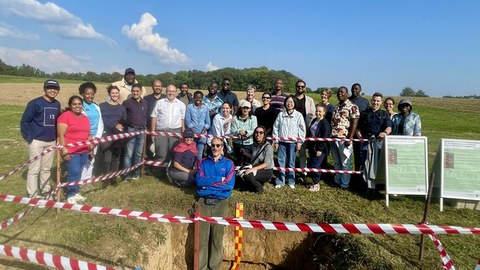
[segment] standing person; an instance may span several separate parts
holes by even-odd
[[[409,99],[406,98],[399,101],[398,107],[399,113],[393,116],[392,123],[393,130],[392,135],[418,136],[421,136],[422,130],[421,120],[419,115],[412,112],[413,108],[412,103]]]
[[[258,193],[263,193],[263,184],[271,180],[273,173],[273,148],[271,144],[266,140],[266,128],[262,126],[258,126],[254,132],[254,141],[252,154],[247,155],[251,161],[250,163],[252,167],[248,169],[241,175],[241,179],[242,179],[248,190]]]
[[[283,80],[279,79],[275,81],[274,89],[271,93],[271,104],[270,104],[273,108],[277,110],[277,114],[283,110],[285,100],[288,96],[287,94],[283,92],[284,83]]]
[[[132,97],[123,102],[123,106],[125,107],[127,116],[126,120],[127,132],[141,132],[146,130],[147,118],[147,103],[141,96],[141,91],[142,87],[139,83],[132,85]],[[142,161],[143,147],[145,135],[143,133],[129,138],[126,144],[123,162],[124,168],[128,168],[141,162]],[[126,175],[126,180],[135,180],[140,178],[140,168],[138,168]]]
[[[124,105],[118,103],[120,92],[118,87],[110,85],[107,89],[109,100],[108,102],[104,102],[99,105],[102,117],[104,128],[103,136],[108,136],[125,132],[124,131],[127,114]],[[114,141],[109,141],[99,144],[99,151],[101,159],[100,173],[105,174],[118,171],[119,167],[122,150],[125,144],[125,140],[118,140]],[[116,182],[116,178],[104,180],[102,183],[105,188],[110,183],[115,184]]]
[[[91,139],[90,126],[90,122],[87,116],[82,111],[82,98],[78,96],[73,96],[69,98],[67,110],[58,117],[57,126],[57,131],[58,141],[60,145],[64,146],[61,151],[62,157],[66,163],[67,170],[68,172],[66,181],[71,182],[80,181],[81,179],[82,168],[87,164],[89,157],[93,157],[93,152],[88,145],[65,146],[68,144],[79,142],[83,142]],[[70,204],[75,204],[78,202],[84,201],[86,198],[80,194],[78,185],[67,186],[67,202]]]
[[[194,102],[193,97],[191,93],[189,93],[189,87],[188,83],[185,82],[180,85],[180,92],[177,97],[177,99],[178,99],[184,103],[185,105],[186,106],[193,103]]]
[[[368,109],[361,113],[357,131],[357,138],[369,140],[361,143],[362,155],[362,168],[364,179],[367,183],[368,190],[375,190],[376,186],[375,180],[378,169],[378,164],[383,140],[387,135],[391,133],[391,122],[389,114],[385,111],[380,109],[382,102],[383,95],[377,92],[373,94],[371,101],[371,105]]]
[[[327,89],[323,89],[320,94],[321,95],[321,99],[320,104],[325,106],[326,110],[325,112],[325,116],[326,120],[330,123],[332,118],[333,111],[335,110],[336,106],[330,103],[329,99],[330,99],[332,95],[332,91],[328,88]]]
[[[90,122],[90,130],[92,139],[97,138],[101,138],[103,135],[104,128],[101,111],[98,105],[94,103],[94,99],[97,89],[94,83],[90,82],[84,82],[79,87],[79,94],[83,97],[82,105],[83,109],[83,113],[89,118]],[[95,146],[93,149],[93,156],[89,160],[86,165],[83,169],[81,179],[88,179],[92,178],[95,161],[95,157],[97,152],[98,147]]]
[[[145,96],[144,100],[147,102],[147,130],[151,130],[151,124],[150,117],[155,107],[157,101],[161,99],[166,97],[166,95],[162,94],[163,89],[161,80],[156,79],[152,81],[152,87],[153,93],[149,95]],[[151,136],[146,136],[146,153],[147,159],[152,160],[154,157],[154,152],[150,150],[150,146],[154,143]]]
[[[395,103],[394,99],[391,97],[387,97],[384,102],[383,105],[388,114],[389,114],[391,120],[392,118],[393,120],[393,116],[398,113],[394,111],[394,107]]]
[[[22,136],[28,145],[29,160],[39,155],[46,149],[55,145],[56,137],[56,122],[60,112],[60,104],[56,99],[60,89],[58,81],[50,79],[45,81],[43,87],[44,95],[30,101],[27,105],[20,122],[20,128]],[[28,165],[27,182],[27,192],[29,197],[35,197],[39,198],[44,197],[50,192],[51,188],[50,183],[51,170],[55,153],[53,151],[42,156]]]
[[[257,118],[258,125],[260,126],[264,126],[266,129],[266,136],[271,136],[273,128],[273,123],[274,123],[276,119],[278,114],[278,110],[277,110],[271,106],[271,94],[268,92],[264,92],[262,95],[262,100],[263,106],[256,109],[254,113],[254,114]]]
[[[351,95],[349,98],[350,101],[358,107],[358,111],[360,114],[369,108],[369,101],[361,95],[362,89],[361,85],[358,83],[354,83],[351,87]],[[355,166],[355,170],[359,171],[362,169],[361,152],[361,142],[355,141],[353,143],[353,150]],[[358,140],[358,138],[355,133],[353,138]]]
[[[131,90],[133,85],[138,83],[136,79],[134,78],[136,77],[135,70],[132,68],[127,68],[124,73],[124,77],[119,81],[113,82],[112,85],[117,86],[120,90],[120,94],[119,103],[121,104],[126,100],[132,96]],[[141,94],[142,99],[146,94],[146,90],[142,85]]]
[[[227,101],[222,104],[221,108],[222,112],[216,115],[215,116],[212,123],[209,134],[216,136],[227,136],[231,135],[232,131],[232,127],[233,117],[231,113],[233,107],[231,103]],[[231,154],[233,151],[229,145],[227,139],[223,139],[225,146],[226,154]],[[211,140],[208,141],[209,145],[211,144]]]
[[[353,151],[351,142],[356,131],[358,122],[359,115],[358,107],[348,99],[348,90],[344,85],[338,88],[337,97],[339,102],[332,116],[332,120],[331,124],[332,128],[332,133],[330,137],[342,139],[349,139],[350,141],[336,141],[332,142],[331,147],[332,155],[335,162],[335,170],[351,170],[351,156]],[[343,189],[348,189],[350,182],[350,174],[343,174],[337,173],[335,176],[335,183]]]
[[[295,110],[296,106],[295,96],[291,95],[284,100],[284,110],[280,112],[273,126],[273,131],[272,136],[275,138],[288,138],[286,137],[301,138],[297,141],[280,141],[276,140],[274,143],[274,150],[278,152],[278,162],[280,167],[285,168],[294,168],[295,166],[296,152],[301,150],[303,140],[305,139],[306,129],[304,119],[301,113]],[[295,188],[295,174],[292,172],[285,173],[283,170],[278,172],[275,182],[275,188],[282,188],[285,184],[285,178],[287,178],[288,186],[293,189]]]
[[[221,113],[221,109],[223,102],[221,98],[217,96],[218,87],[218,83],[214,82],[209,85],[208,90],[208,94],[203,98],[202,103],[202,104],[208,108],[211,122],[213,122],[213,119],[217,113]]]
[[[326,106],[322,104],[316,105],[315,117],[311,122],[307,130],[307,137],[322,138],[326,138],[330,137],[331,131],[330,122],[325,118],[326,112]],[[307,142],[308,146],[310,159],[310,168],[320,169],[323,160],[328,156],[330,149],[329,142],[325,141],[317,141],[313,142]],[[313,184],[306,187],[311,191],[315,192],[320,190],[320,183],[321,172],[316,172],[312,174],[312,178]]]
[[[253,85],[248,85],[247,87],[245,100],[246,100],[251,103],[252,108],[252,112],[253,112],[258,108],[262,106],[262,105],[259,101],[254,98],[256,87]]]
[[[226,78],[224,78],[222,82],[222,89],[221,91],[217,93],[217,95],[223,102],[227,101],[231,103],[233,106],[233,114],[236,114],[239,104],[239,102],[236,94],[231,91],[231,84],[230,79]]]
[[[240,139],[233,139],[233,147],[235,155],[237,165],[241,165],[244,161],[244,153],[250,154],[252,153],[253,137],[253,132],[257,125],[257,118],[252,114],[250,101],[242,100],[240,103],[240,108],[235,117],[233,122],[232,129],[232,134],[235,136],[240,136]]]
[[[305,94],[306,88],[306,84],[304,80],[298,79],[295,85],[296,92],[295,97],[296,105],[295,109],[302,114],[304,121],[306,127],[311,121],[315,112],[315,103],[313,99]],[[306,148],[307,144],[302,144],[302,147],[299,152],[299,162],[301,168],[305,168],[307,163],[307,157],[306,152],[307,152]],[[306,173],[299,173],[299,179],[302,183],[305,181]]]
[[[230,196],[235,183],[235,168],[233,162],[223,155],[224,145],[222,139],[216,137],[211,140],[212,152],[207,158],[201,160],[197,169],[195,182],[196,182],[199,207],[201,216],[220,217],[226,216],[227,204],[227,200]],[[223,244],[224,226],[217,224],[201,222],[200,227],[199,269],[203,270],[210,269],[220,269],[223,258]]]
[[[207,107],[202,105],[203,95],[202,91],[196,91],[194,94],[194,104],[189,104],[186,109],[185,120],[185,126],[191,129],[196,133],[202,135],[206,134],[210,127],[210,119],[209,112]],[[196,146],[198,150],[198,159],[201,159],[203,156],[204,150],[207,140],[206,138],[197,138],[195,140]]]
[[[173,154],[171,166],[167,170],[167,176],[171,183],[173,183],[181,187],[193,185],[195,182],[196,166],[198,159],[197,160],[198,152],[194,139],[194,131],[190,128],[186,128],[184,132],[182,141],[173,148]]]
[[[180,133],[184,131],[185,127],[185,123],[184,123],[186,108],[185,104],[176,98],[177,90],[174,85],[168,85],[166,89],[167,97],[158,101],[151,115],[151,131],[171,132]],[[152,135],[152,141],[155,140],[155,145],[156,159],[161,162],[165,162],[168,161],[168,154],[172,148],[174,143],[178,142],[178,137],[158,135],[156,137]]]

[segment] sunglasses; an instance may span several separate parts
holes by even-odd
[[[263,131],[255,131],[255,134],[260,134],[261,135],[266,133]]]
[[[211,147],[214,148],[219,148],[224,145],[222,144],[211,144]]]
[[[271,99],[271,97],[262,97],[262,99]]]

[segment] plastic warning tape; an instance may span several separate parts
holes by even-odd
[[[42,157],[58,148],[57,146],[52,146],[47,148],[38,155],[23,163],[17,166],[17,167],[10,171],[2,174],[0,177],[0,181],[4,180],[5,178],[10,176],[14,174],[22,169],[28,165],[38,160]]]
[[[341,141],[343,142],[348,141],[368,141],[364,139],[354,139],[352,140],[344,138],[319,138],[311,137],[307,138],[293,137],[267,137],[267,139],[275,141],[330,141],[328,142]],[[221,136],[219,135],[203,134],[199,134],[195,133],[195,138],[205,138],[209,139],[217,137],[224,139],[241,139],[241,137],[232,135],[225,135]],[[145,132],[151,135],[155,135],[181,138],[183,137],[181,133],[174,132],[152,131]]]
[[[362,172],[360,171],[337,170],[327,169],[307,168],[290,168],[274,167],[273,170],[289,172],[317,172],[330,173],[349,174],[362,174]]]
[[[430,234],[434,233],[439,234],[480,234],[480,228],[453,226],[445,226],[414,224],[335,224],[299,223],[256,220],[240,220],[231,218],[213,217],[203,217],[205,216],[197,218],[197,220],[229,226],[239,226],[243,228],[251,228],[267,230],[280,231],[311,232],[338,234],[424,234]]]
[[[0,225],[0,230],[3,230],[7,228],[7,227],[20,220],[26,215],[28,214],[28,210],[27,212],[23,212],[19,214],[18,214],[4,222]]]
[[[143,161],[131,167],[115,172],[114,172],[99,176],[88,179],[71,182],[66,182],[61,184],[57,186],[57,190],[62,187],[68,186],[79,185],[89,184],[92,183],[99,182],[115,177],[123,175],[132,171],[142,166],[145,162],[146,161]]]
[[[23,248],[15,247],[0,244],[0,254],[10,257],[25,261],[58,269],[83,270],[114,270],[115,268],[95,264],[79,260],[69,258],[62,256],[52,254]]]
[[[243,239],[243,230],[240,226],[235,226],[235,240],[234,244],[235,250],[235,256],[233,264],[230,270],[235,270],[239,269],[240,264],[242,255]],[[243,219],[244,213],[244,207],[243,203],[238,203],[236,204],[236,208],[235,217],[238,219]]]
[[[193,223],[194,219],[181,216],[163,214],[159,214],[147,212],[134,211],[125,209],[119,209],[93,206],[89,205],[71,204],[60,202],[56,202],[52,200],[45,200],[0,194],[0,201],[10,202],[35,206],[70,210],[79,212],[92,213],[137,219],[159,222],[182,223]]]
[[[436,248],[440,255],[443,267],[447,270],[455,270],[455,267],[453,262],[448,254],[444,248],[437,235],[435,234],[430,234],[427,236],[429,236]]]

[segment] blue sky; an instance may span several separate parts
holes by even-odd
[[[91,70],[98,72],[122,72],[127,67],[133,67],[140,74],[154,74],[195,69],[204,71],[226,67],[244,68],[264,66],[277,70],[284,69],[304,79],[311,88],[348,85],[359,82],[367,94],[379,91],[386,95],[398,95],[405,86],[423,90],[431,96],[480,94],[480,1],[333,1],[161,1],[87,0],[81,1],[61,0],[0,0],[0,59],[11,65],[29,64],[45,71],[85,72]]]

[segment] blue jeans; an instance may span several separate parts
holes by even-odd
[[[323,153],[319,156],[316,155],[316,151],[310,151],[311,163],[311,168],[321,169],[321,165],[326,155],[322,152]],[[313,172],[312,175],[312,180],[314,184],[318,184],[320,181],[321,173],[319,172]]]
[[[89,162],[88,157],[89,152],[84,152],[86,153],[75,153],[71,155],[71,159],[65,163],[68,171],[66,182],[73,182],[81,180],[81,178],[82,168]],[[79,191],[79,187],[80,186],[77,185],[73,186],[67,186],[67,198],[69,198],[75,196]]]
[[[280,142],[278,150],[278,156],[277,154],[279,166],[283,168],[295,168],[296,150],[296,143],[286,143]],[[285,179],[286,177],[289,185],[295,185],[295,172],[286,172],[281,170],[278,173],[277,177],[275,181],[276,185],[281,185],[281,186],[285,185]]]
[[[205,147],[207,140],[206,138],[201,138],[199,139],[195,139],[196,144],[198,151],[198,160],[201,160],[203,157],[203,155]]]
[[[352,145],[346,148],[344,142],[336,141],[331,143],[331,150],[335,163],[335,170],[344,170],[351,171],[351,157],[353,153],[353,149]],[[344,188],[348,188],[350,181],[350,174],[346,173],[345,174],[341,173],[337,173],[335,176],[335,183],[339,185]]]
[[[142,157],[143,147],[145,135],[141,134],[133,137],[128,141],[126,145],[123,163],[125,169],[137,164],[142,161]],[[140,168],[138,168],[131,172],[126,176],[139,177],[140,175]],[[141,130],[135,129],[128,126],[128,132],[142,131]]]

